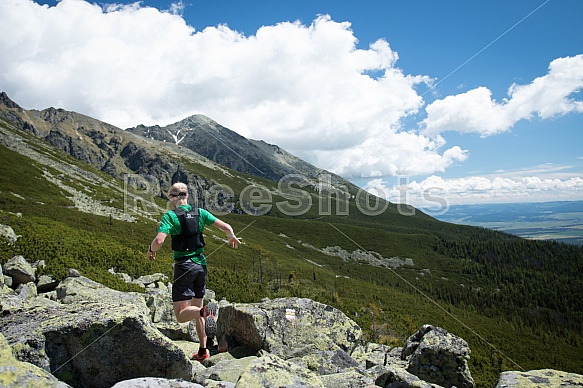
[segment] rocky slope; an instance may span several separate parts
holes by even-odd
[[[237,171],[277,181],[287,174],[301,174],[311,178],[316,178],[322,171],[277,146],[260,141],[248,139],[202,115],[194,115],[176,123],[164,127],[140,125],[126,130],[145,137],[160,141],[179,144],[215,162]],[[335,176],[336,181],[343,180],[339,177]]]
[[[179,324],[173,319],[170,298],[171,284],[164,275],[158,274],[132,279],[126,274],[111,272],[128,282],[140,284],[145,293],[125,293],[113,290],[82,276],[75,270],[70,270],[70,276],[58,283],[36,277],[35,270],[42,262],[31,265],[22,257],[15,257],[5,264],[0,275],[0,300],[3,318],[0,322],[0,383],[6,387],[36,386],[53,387],[326,387],[475,387],[467,362],[471,353],[466,341],[439,327],[425,325],[410,337],[403,348],[390,348],[384,345],[364,342],[361,327],[337,309],[308,299],[294,298],[268,300],[251,304],[234,304],[222,299],[219,303],[217,340],[211,348],[211,357],[202,364],[190,360],[189,356],[197,350],[195,327],[191,324]],[[583,384],[583,376],[551,370],[522,372],[504,372],[495,387],[562,386]],[[210,290],[206,300],[215,300]]]
[[[48,108],[40,111],[23,109],[4,92],[0,92],[0,119],[15,128],[30,133],[79,160],[90,164],[116,178],[123,179],[128,176],[139,180],[138,176],[149,177],[162,188],[157,193],[162,196],[165,190],[171,183],[180,180],[192,186],[200,186],[192,190],[201,192],[216,184],[213,180],[196,173],[197,166],[216,171],[216,176],[229,175],[229,169],[245,174],[277,181],[287,174],[299,174],[318,185],[320,174],[326,174],[326,184],[357,189],[353,184],[334,174],[321,170],[278,147],[261,141],[247,139],[201,115],[193,116],[166,127],[150,127],[140,126],[124,130],[84,115],[60,109]]]

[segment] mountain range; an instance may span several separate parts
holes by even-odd
[[[111,267],[136,277],[157,271],[171,276],[171,250],[165,245],[154,264],[144,261],[145,250],[155,234],[159,217],[168,207],[165,192],[172,182],[186,182],[194,200],[232,224],[245,243],[238,251],[224,249],[224,237],[212,229],[207,232],[210,288],[233,302],[252,302],[267,297],[306,297],[334,306],[355,320],[371,340],[393,346],[399,345],[424,323],[441,326],[467,340],[473,350],[470,364],[477,386],[490,386],[502,370],[553,368],[575,373],[583,373],[583,301],[583,282],[578,275],[583,268],[583,251],[574,245],[548,241],[530,241],[498,231],[440,221],[415,208],[398,206],[369,194],[339,176],[317,168],[274,145],[245,138],[200,114],[171,125],[122,129],[78,113],[56,108],[28,111],[1,92],[0,96],[0,222],[22,237],[11,243],[0,241],[0,262],[20,254],[30,261],[45,261],[44,272],[63,278],[69,267],[83,268],[85,275],[107,286],[127,291],[129,286],[107,273]]]

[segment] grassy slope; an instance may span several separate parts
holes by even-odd
[[[443,327],[468,341],[472,349],[471,371],[479,386],[491,386],[501,370],[553,368],[582,374],[581,337],[572,333],[561,334],[533,329],[518,322],[508,322],[501,316],[486,317],[470,310],[456,307],[438,298],[431,285],[445,282],[472,285],[472,277],[461,274],[460,261],[439,255],[434,248],[437,238],[460,238],[467,235],[502,236],[488,231],[443,223],[419,213],[416,217],[402,216],[393,206],[374,218],[358,214],[353,200],[350,216],[319,217],[316,208],[297,218],[283,217],[274,206],[271,216],[227,215],[222,218],[233,225],[246,244],[236,251],[227,249],[216,231],[210,230],[206,237],[210,271],[210,288],[231,301],[251,302],[266,297],[302,296],[312,298],[339,308],[364,328],[369,340],[402,346],[404,339],[426,323]],[[112,287],[124,290],[134,289],[106,272],[111,267],[134,276],[161,271],[170,276],[171,254],[167,243],[155,263],[144,260],[144,252],[156,229],[156,223],[144,219],[130,223],[79,212],[62,191],[42,177],[43,166],[0,145],[0,223],[10,225],[21,237],[13,247],[0,242],[0,261],[4,262],[16,254],[22,254],[30,261],[45,260],[48,266],[44,271],[58,277],[63,277],[69,267],[79,268],[83,274]],[[416,265],[390,270],[326,255],[315,249],[338,245],[350,252],[355,250],[374,251],[385,257],[411,258]],[[202,166],[190,164],[186,168],[228,185],[238,192],[251,177],[236,175],[232,178]],[[103,174],[57,151],[55,157],[83,167],[97,174]],[[104,199],[116,194],[94,185],[93,195]],[[276,183],[253,178],[258,183],[271,187]],[[285,200],[277,196],[273,202]]]

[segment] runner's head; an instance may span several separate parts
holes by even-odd
[[[174,200],[175,198],[179,200],[186,199],[188,198],[188,189],[187,185],[181,182],[177,182],[172,185],[168,191],[168,198],[170,198],[170,200]]]

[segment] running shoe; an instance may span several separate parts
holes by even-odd
[[[191,360],[198,361],[202,363],[205,360],[209,358],[209,356],[208,352],[206,352],[202,355],[197,354],[199,353],[194,353],[191,358]]]
[[[203,309],[203,313],[202,315],[205,319],[205,330],[207,337],[214,338],[216,334],[217,330],[216,315],[218,310],[217,305],[213,302],[208,303]]]

